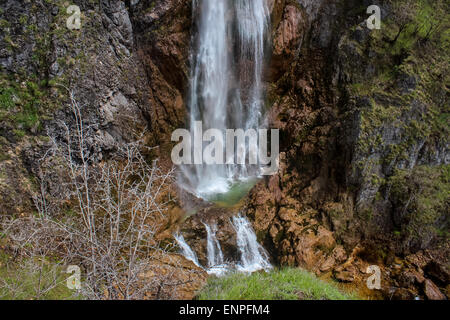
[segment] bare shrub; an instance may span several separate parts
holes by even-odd
[[[33,216],[14,219],[10,217],[4,218],[2,222],[3,232],[8,235],[8,243],[3,249],[11,254],[11,259],[2,259],[5,265],[0,262],[2,269],[0,279],[0,298],[5,299],[52,299],[56,290],[60,293],[60,298],[72,298],[76,296],[76,292],[71,292],[65,287],[64,266],[64,262],[55,256],[55,253],[61,251],[61,247],[64,241],[60,241],[60,237],[65,235],[54,233],[55,229],[52,224],[38,218]]]
[[[393,45],[398,39],[404,30],[405,31],[408,25],[413,22],[417,14],[418,10],[418,5],[416,1],[412,0],[389,0],[388,2],[391,7],[392,13],[390,16],[398,27],[398,29],[394,39],[390,40]]]
[[[51,147],[40,161],[39,181],[40,189],[33,198],[40,217],[32,217],[6,220],[3,224],[3,231],[33,259],[37,252],[47,257],[56,256],[63,265],[73,264],[79,265],[83,271],[81,293],[83,297],[90,299],[139,299],[146,298],[168,299],[177,297],[177,286],[184,284],[174,276],[178,267],[174,261],[171,268],[167,269],[168,247],[162,247],[155,237],[158,231],[167,221],[166,217],[167,205],[171,200],[167,188],[171,181],[173,172],[162,172],[155,161],[149,164],[142,152],[144,146],[139,142],[116,145],[114,155],[106,161],[95,161],[87,143],[87,129],[83,120],[80,107],[71,92],[71,105],[74,121],[71,125],[60,123],[65,132],[64,139],[50,137]]]

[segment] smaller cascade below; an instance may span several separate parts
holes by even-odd
[[[203,223],[207,233],[207,244],[206,248],[207,254],[207,268],[204,268],[208,273],[219,277],[233,271],[245,273],[252,273],[261,270],[269,271],[273,268],[269,261],[269,257],[266,251],[257,241],[256,235],[249,221],[244,216],[240,215],[232,218],[230,222],[235,230],[237,241],[236,245],[240,255],[240,261],[230,263],[226,261],[219,241],[216,236],[217,230],[217,224],[213,223],[209,224]],[[193,262],[198,266],[203,268],[198,261],[197,255],[186,242],[184,238],[181,234],[175,234],[174,236],[185,258]]]
[[[196,254],[195,253],[186,242],[183,236],[184,235],[177,233],[179,234],[174,234],[174,237],[176,241],[181,249],[183,256],[187,259],[193,262],[196,266],[201,267]]]
[[[224,262],[224,258],[222,250],[219,242],[216,236],[217,229],[217,225],[213,224],[209,225],[205,223],[203,223],[207,232],[207,250],[208,266],[207,273],[212,274],[219,276],[226,273],[230,268],[230,266]]]
[[[256,235],[249,221],[243,216],[240,215],[233,218],[232,224],[237,234],[237,243],[241,256],[241,261],[236,265],[237,271],[249,273],[261,270],[269,271],[273,267],[269,262],[269,257],[265,250],[257,241]]]

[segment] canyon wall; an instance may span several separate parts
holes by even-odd
[[[448,69],[442,49],[420,48],[413,48],[387,40],[390,32],[367,29],[365,8],[372,4],[348,1],[274,2],[282,7],[273,12],[278,16],[273,18],[273,58],[270,72],[269,101],[271,126],[281,129],[281,168],[279,173],[256,186],[252,191],[247,204],[247,212],[254,220],[254,225],[261,239],[281,265],[299,265],[323,275],[330,275],[341,282],[360,283],[367,279],[366,268],[373,263],[382,268],[384,286],[381,291],[385,297],[410,298],[423,293],[428,283],[424,278],[424,270],[439,269],[426,275],[445,287],[448,283],[448,221],[448,164],[449,160],[448,125],[442,122],[448,109]],[[377,3],[382,7],[383,17],[398,14],[388,3]],[[387,22],[385,28],[395,28],[395,23]],[[438,40],[433,46],[446,46]],[[434,63],[427,64],[431,56]]]
[[[281,150],[280,171],[257,184],[249,194],[244,211],[252,220],[258,236],[277,264],[303,267],[346,283],[363,283],[367,277],[366,267],[375,263],[383,269],[382,297],[411,298],[420,295],[436,298],[449,293],[448,184],[449,143],[448,138],[448,54],[445,50],[445,39],[411,44],[402,38],[394,43],[396,23],[391,17],[397,13],[389,2],[380,2],[387,29],[369,31],[365,23],[367,7],[377,1],[329,0],[269,0],[272,25],[272,58],[264,76],[268,94],[266,103],[270,126],[280,129]],[[20,1],[6,0],[0,6],[1,41],[0,46],[1,85],[0,136],[0,214],[25,214],[34,211],[30,192],[36,188],[37,165],[48,145],[47,133],[63,140],[62,122],[73,127],[68,87],[81,106],[89,137],[89,148],[99,161],[114,152],[114,144],[143,138],[149,146],[159,146],[153,157],[160,157],[163,165],[169,167],[170,133],[185,124],[192,22],[192,5],[190,0],[126,1],[74,1],[81,9],[81,29],[72,31],[66,28],[66,4],[59,1]]]

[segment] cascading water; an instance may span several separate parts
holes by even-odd
[[[191,59],[192,70],[190,88],[190,132],[194,134],[196,121],[201,121],[204,129],[215,128],[221,130],[226,130],[228,85],[229,63],[226,14],[228,10],[228,0],[201,0],[192,4],[195,13],[198,9],[201,13],[198,27],[199,31],[196,50]],[[183,167],[184,186],[188,185],[189,189],[198,195],[223,192],[227,190],[227,183],[224,177],[225,167],[197,164],[193,166]],[[194,150],[194,158],[196,153],[204,150]]]
[[[266,0],[193,0],[193,12],[195,33],[192,40],[189,110],[189,127],[194,146],[206,147],[201,133],[211,129],[217,129],[224,137],[227,129],[255,130],[264,127],[263,112],[264,89],[262,78],[264,62],[267,55],[265,49],[268,43],[269,12]],[[205,164],[195,159],[202,159],[203,148],[195,148],[190,157],[194,159],[194,165],[181,165],[180,186],[201,198],[213,200],[216,195],[231,194],[237,190],[246,190],[237,182],[242,181],[254,182],[252,178],[260,175],[261,168],[252,164],[230,164],[236,163],[235,159],[225,158],[227,165],[215,164]],[[237,244],[241,257],[241,261],[233,265],[225,262],[220,244],[216,236],[217,224],[204,224],[207,232],[207,245],[208,273],[220,275],[234,269],[243,272],[251,272],[263,269],[267,270],[271,268],[267,255],[262,247],[256,242],[256,237],[250,224],[244,217],[240,216],[231,220],[237,235]],[[188,259],[198,263],[195,254],[179,235],[177,240],[184,254]],[[244,139],[236,142],[232,151],[241,150],[247,156],[254,153]],[[228,153],[223,157],[231,157]]]
[[[186,242],[182,234],[174,234],[174,237],[182,251],[183,256],[187,259],[193,262],[196,266],[201,267],[196,254],[195,253]]]
[[[265,36],[267,33],[269,21],[269,15],[266,0],[241,0],[235,2],[236,18],[239,37],[239,56],[240,64],[239,73],[241,85],[241,90],[247,91],[244,97],[246,97],[247,114],[243,117],[244,121],[242,128],[246,129],[259,127],[261,118],[263,91],[262,80],[262,76],[265,54]],[[244,66],[248,63],[251,67]]]
[[[209,129],[217,129],[224,133],[226,129],[258,129],[261,125],[262,102],[263,96],[262,74],[264,62],[266,38],[269,22],[269,15],[266,0],[198,0],[193,2],[193,17],[200,15],[197,26],[198,31],[194,37],[191,59],[191,68],[189,111],[190,130],[192,135],[199,132],[196,123],[201,122],[203,132]],[[180,185],[202,198],[206,198],[210,195],[226,193],[235,181],[244,180],[250,177],[259,175],[259,170],[249,171],[248,165],[207,165],[198,163],[194,165],[186,165],[181,167]],[[236,150],[243,149],[248,155],[248,149],[244,140],[243,145],[235,145]],[[196,155],[204,150],[194,150],[193,159]]]
[[[216,236],[217,229],[217,225],[213,224],[209,225],[204,223],[207,233],[207,249],[208,267],[207,272],[210,274],[221,275],[227,272],[230,267],[224,263],[224,259],[222,250],[219,242]]]
[[[237,235],[237,246],[241,257],[240,261],[234,264],[226,263],[223,254],[220,244],[216,236],[217,228],[217,224],[208,224],[204,223],[207,233],[207,260],[208,268],[205,269],[209,274],[213,274],[217,276],[221,276],[231,271],[236,270],[240,272],[250,273],[261,270],[269,271],[272,267],[269,262],[269,258],[263,247],[257,241],[256,236],[249,221],[242,215],[232,218],[231,222]],[[185,241],[181,233],[174,236],[180,247],[183,255],[189,260],[193,261],[197,266],[201,267],[194,252]]]
[[[267,271],[273,268],[270,264],[268,256],[264,249],[257,241],[257,239],[249,221],[244,216],[233,217],[233,227],[235,228],[237,235],[237,243],[241,256],[241,260],[237,267],[239,271],[251,273],[262,269]]]

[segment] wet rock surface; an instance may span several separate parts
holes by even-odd
[[[423,291],[424,281],[439,278],[440,291],[448,284],[445,271],[441,272],[449,260],[448,239],[437,235],[436,230],[447,230],[448,195],[443,202],[437,201],[427,223],[420,217],[426,209],[413,209],[421,206],[414,201],[415,187],[419,188],[426,199],[428,183],[436,190],[447,190],[438,181],[447,174],[439,165],[448,165],[448,137],[437,143],[432,134],[409,136],[409,126],[415,122],[433,126],[424,111],[430,107],[440,113],[437,101],[421,101],[408,96],[420,90],[420,77],[411,73],[400,74],[393,81],[392,94],[356,92],[350,86],[379,76],[375,38],[360,17],[347,15],[343,7],[351,8],[352,2],[338,5],[336,1],[302,1],[300,6],[273,13],[275,24],[273,44],[274,59],[269,69],[273,83],[269,91],[271,102],[269,117],[272,126],[280,129],[281,145],[280,170],[276,176],[268,177],[251,191],[245,212],[251,217],[260,240],[281,265],[299,265],[320,274],[331,273],[334,279],[361,287],[365,287],[367,265],[379,265],[382,270],[382,289],[378,291],[385,298],[412,299],[417,297],[430,298]],[[393,109],[391,116],[381,117],[378,111],[391,105],[403,106],[402,111]],[[428,255],[433,256],[432,261],[441,267],[428,266],[429,260],[412,266],[408,259],[424,259]],[[277,63],[277,55],[281,53],[285,54],[286,65]],[[298,51],[289,51],[289,43],[295,43]],[[436,293],[433,286],[429,284],[428,289],[430,296]],[[439,198],[439,191],[423,201]],[[401,145],[401,156],[392,150]],[[431,178],[435,183],[427,182],[426,175]],[[445,95],[445,88],[441,88],[440,95]],[[341,258],[335,259],[338,251]]]
[[[258,238],[278,264],[302,267],[352,285],[364,288],[369,264],[379,265],[382,272],[382,289],[378,292],[383,298],[410,299],[416,298],[441,299],[449,296],[449,241],[440,235],[448,229],[448,197],[444,170],[438,169],[450,162],[448,136],[444,128],[437,132],[430,128],[428,115],[439,114],[435,100],[421,101],[421,96],[431,94],[422,82],[445,83],[434,78],[426,79],[432,71],[418,75],[405,68],[392,80],[388,89],[383,88],[374,93],[363,91],[366,79],[376,79],[386,61],[380,60],[386,53],[376,46],[377,37],[364,26],[365,15],[354,11],[360,2],[348,0],[270,0],[273,54],[265,76],[268,92],[269,126],[280,129],[281,145],[280,169],[277,175],[267,177],[252,189],[242,211],[251,219]],[[47,131],[61,140],[63,135],[60,120],[73,125],[66,91],[50,84],[54,81],[73,86],[76,99],[81,102],[84,119],[89,130],[89,148],[99,161],[114,152],[114,143],[129,142],[143,136],[148,145],[160,147],[156,152],[164,166],[170,167],[170,133],[185,123],[190,44],[192,31],[192,9],[190,0],[132,1],[74,1],[82,10],[82,29],[71,32],[65,28],[66,9],[59,1],[23,2],[8,0],[0,4],[3,35],[0,43],[1,87],[27,88],[27,81],[44,83],[40,89],[47,98],[38,103],[43,118],[32,124],[15,123],[5,118],[1,118],[0,141],[0,213],[22,214],[33,211],[31,196],[37,161],[48,146],[43,137]],[[189,216],[181,225],[181,230],[203,264],[206,260],[206,232],[203,222],[215,223],[218,227],[217,236],[228,259],[235,259],[237,255],[235,233],[229,221],[234,212],[191,199],[196,204],[190,208],[177,203],[170,225],[162,233],[161,239],[169,239],[185,215]],[[196,278],[181,296],[187,298],[205,281],[205,275],[198,270]],[[448,91],[434,85],[431,96],[448,103]],[[25,101],[18,101],[8,112],[17,115]],[[187,271],[197,269],[181,258],[177,258]],[[420,203],[430,203],[431,211]]]
[[[207,233],[205,224],[212,226],[217,226],[216,237],[221,246],[225,261],[233,262],[239,260],[240,258],[237,245],[236,232],[232,224],[232,217],[238,213],[225,209],[215,207],[212,203],[206,207],[202,209],[196,214],[187,218],[181,225],[180,230],[186,241],[197,254],[200,264],[204,266],[208,266],[207,251]]]

